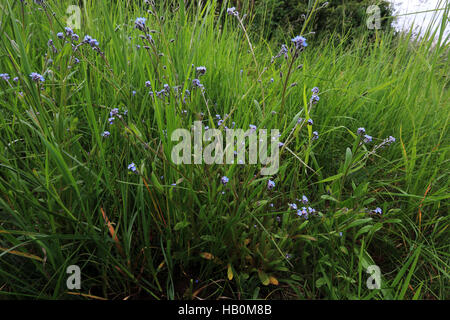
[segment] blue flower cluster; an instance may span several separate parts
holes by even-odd
[[[30,74],[31,79],[35,82],[43,82],[45,81],[44,77],[41,74],[34,72]]]
[[[296,37],[290,40],[294,43],[296,50],[300,50],[306,48],[308,44],[306,43],[306,39],[304,37],[300,36],[296,36]]]
[[[237,11],[235,7],[232,7],[227,9],[227,13],[228,15],[232,15],[237,17],[239,16],[239,12]]]
[[[130,170],[130,171],[135,173],[137,172],[137,168],[134,162],[132,162],[132,163],[128,165],[128,170]]]
[[[5,73],[1,73],[0,76],[0,78],[4,80],[4,81],[8,81],[10,78],[9,74]]]
[[[307,207],[303,206],[300,210],[295,202],[293,203],[288,203],[288,207],[293,210],[295,210],[297,215],[306,219],[308,219],[310,215],[312,215],[316,214],[316,210],[313,208],[309,206]],[[304,204],[302,205],[307,205],[309,202],[309,200],[304,194],[301,199],[296,199],[298,202]]]
[[[141,31],[146,31],[146,18],[140,17],[138,18],[136,18],[135,23],[135,28]]]

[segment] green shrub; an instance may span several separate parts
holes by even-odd
[[[366,22],[368,18],[366,11],[370,5],[378,5],[380,9],[381,24],[381,28],[385,30],[390,28],[391,20],[391,10],[387,1],[360,0],[333,0],[329,1],[327,6],[325,0],[319,0],[313,13],[312,19],[308,24],[308,31],[314,31],[319,39],[330,36],[331,34],[340,35],[348,34],[353,37],[368,30]],[[254,15],[253,26],[253,31],[257,32],[267,38],[273,38],[285,33],[294,34],[299,34],[308,15],[314,7],[315,0],[253,0],[247,5],[251,8]]]

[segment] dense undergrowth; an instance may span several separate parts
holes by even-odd
[[[70,1],[47,1],[46,5],[5,0],[0,3],[0,297],[5,298],[75,298],[78,292],[89,298],[209,299],[223,297],[242,299],[448,299],[449,286],[448,199],[448,131],[449,109],[448,76],[448,46],[380,31],[375,36],[363,34],[355,41],[326,42],[313,46],[290,34],[284,34],[285,44],[264,41],[248,32],[247,17],[215,8],[214,0],[195,8],[138,5],[128,1],[84,1],[81,29],[66,29],[65,12]],[[261,165],[173,165],[171,133],[178,128],[190,128],[195,120],[201,120],[204,126],[225,131],[226,127],[280,129],[280,170],[272,176],[260,175]],[[78,265],[82,271],[82,290],[67,290],[67,266]],[[369,265],[378,265],[381,271],[381,290],[371,290],[366,286]]]

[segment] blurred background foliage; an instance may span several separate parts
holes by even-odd
[[[308,24],[308,29],[303,33],[314,32],[314,37],[309,37],[309,41],[319,41],[325,38],[329,39],[333,35],[338,42],[342,37],[354,38],[368,31],[366,22],[368,18],[366,11],[369,6],[376,5],[380,7],[381,28],[384,32],[391,28],[392,19],[392,8],[388,1],[380,0],[321,0],[316,7]],[[286,34],[291,36],[300,34],[305,20],[314,7],[315,0],[242,0],[228,1],[220,0],[218,10],[224,5],[228,7],[235,6],[239,12],[246,12],[252,20],[252,25],[251,30],[262,37],[271,40],[283,39]],[[184,2],[199,3],[198,1],[190,1],[188,0]]]
[[[331,0],[320,2],[312,16],[311,20],[308,24],[308,32],[315,32],[315,39],[321,39],[325,37],[329,38],[332,34],[341,36],[346,35],[353,37],[367,31],[367,27],[366,22],[368,18],[366,11],[371,4],[380,6],[381,28],[385,30],[390,28],[391,18],[391,10],[387,1],[360,0]],[[250,1],[255,16],[254,25],[262,35],[270,39],[281,33],[299,34],[301,31],[308,12],[313,9],[314,1],[310,0],[260,0],[258,1]]]

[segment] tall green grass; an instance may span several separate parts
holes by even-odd
[[[270,59],[278,53],[281,43],[269,43],[247,32],[246,18],[241,25],[214,1],[205,1],[203,6],[185,8],[183,4],[151,8],[128,1],[84,1],[81,30],[75,30],[82,40],[87,33],[98,40],[103,57],[84,45],[76,52],[55,36],[65,28],[65,12],[70,1],[47,2],[47,6],[6,0],[0,6],[0,72],[12,75],[10,81],[0,81],[0,289],[1,298],[59,299],[80,297],[66,287],[66,268],[76,263],[82,270],[82,289],[76,292],[87,298],[119,298],[184,299],[228,297],[246,299],[442,299],[449,295],[448,170],[449,71],[448,44],[434,45],[432,40],[411,40],[411,35],[395,36],[380,29],[374,38],[367,33],[352,43],[331,41],[308,46],[295,62],[287,82],[289,63],[281,58],[272,63]],[[217,127],[216,114],[229,116],[224,125],[247,129],[250,124],[281,131],[282,150],[278,175],[267,177],[258,175],[261,165],[174,165],[171,160],[171,132],[177,128],[189,128],[197,118],[210,127]],[[306,220],[297,216],[287,205],[305,194],[319,214]],[[161,90],[164,84],[190,90],[192,95],[162,99],[150,96],[144,82],[151,81],[153,91]],[[133,21],[138,17],[146,17],[155,43],[146,50]],[[366,267],[376,264],[382,269],[382,290],[368,290]],[[196,66],[206,66],[207,72],[200,79],[206,91],[191,88]],[[356,131],[361,126],[374,138],[373,143],[359,146]],[[390,135],[396,137],[396,143],[371,153],[372,147]],[[109,126],[109,112],[116,107],[129,113]],[[308,102],[314,86],[320,87],[320,102],[312,107]],[[38,85],[27,76],[32,72],[42,73],[47,81]],[[313,127],[296,125],[298,117],[314,119]],[[126,166],[134,161],[140,174],[130,173]],[[276,188],[267,191],[267,179],[275,180]],[[59,52],[55,52],[46,44],[51,37]],[[378,206],[383,210],[382,216],[369,213]],[[223,175],[231,180],[225,187],[219,181]],[[319,140],[311,141],[313,130],[319,132]],[[112,132],[108,139],[100,136],[104,130]],[[287,45],[294,35],[284,35]],[[446,27],[448,10],[441,24]]]

